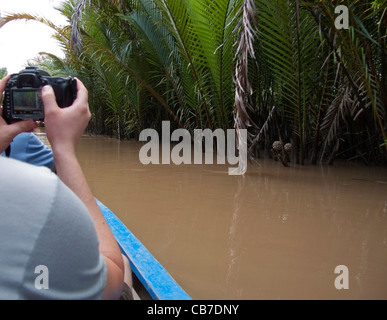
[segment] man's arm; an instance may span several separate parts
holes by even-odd
[[[96,202],[87,182],[76,156],[76,146],[83,133],[86,128],[91,116],[88,105],[88,94],[86,89],[81,82],[77,79],[78,87],[77,98],[71,107],[61,109],[57,105],[53,89],[48,86],[44,87],[42,91],[42,98],[45,109],[45,123],[46,133],[52,148],[58,177],[83,201],[90,213],[95,225],[100,244],[100,252],[104,257],[107,265],[108,275],[105,289],[102,298],[105,299],[118,299],[121,293],[123,284],[124,270],[123,262],[121,252],[115,239],[107,223]]]

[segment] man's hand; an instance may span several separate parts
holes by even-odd
[[[19,134],[23,132],[32,132],[37,126],[36,122],[32,120],[21,121],[13,123],[8,125],[2,117],[1,118],[2,112],[1,108],[0,115],[0,152],[2,152],[7,149],[7,148],[15,137]],[[0,80],[0,103],[2,100],[2,93],[4,92],[6,84],[11,75],[10,75]]]
[[[71,152],[75,152],[75,148],[78,142],[85,130],[91,118],[91,114],[89,110],[88,99],[88,93],[82,82],[77,79],[77,98],[71,106],[66,108],[62,108],[58,107],[53,89],[49,85],[42,88],[42,98],[45,110],[45,125],[46,133],[55,154],[59,154]]]

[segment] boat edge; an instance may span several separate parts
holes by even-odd
[[[181,287],[166,270],[124,224],[120,220],[113,212],[100,201],[97,198],[96,201],[119,245],[123,254],[128,258],[133,272],[154,300],[193,300]]]

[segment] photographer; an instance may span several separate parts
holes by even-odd
[[[0,249],[0,299],[119,299],[123,286],[124,268],[120,250],[90,190],[75,154],[75,148],[90,119],[87,89],[77,79],[77,98],[70,107],[61,109],[57,105],[53,89],[49,86],[45,86],[42,91],[42,99],[44,104],[46,133],[52,147],[57,172],[57,176],[45,168],[36,167],[16,160],[0,157],[0,196],[2,207],[0,213],[0,241],[2,245]],[[15,137],[22,132],[30,132],[36,128],[36,124],[33,120],[19,121],[8,125],[0,116],[0,152],[4,151]],[[0,95],[4,90],[9,76],[0,81]]]

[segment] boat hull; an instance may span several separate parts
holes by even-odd
[[[110,209],[97,199],[97,203],[116,239],[120,247],[122,252],[129,259],[133,274],[133,286],[135,293],[135,299],[148,300],[193,300],[181,287],[166,270],[134,235],[118,218]]]

